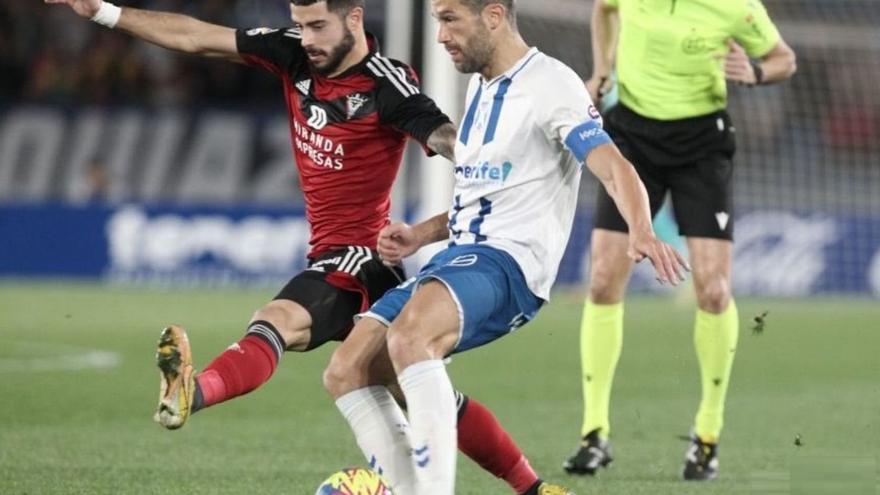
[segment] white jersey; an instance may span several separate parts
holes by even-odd
[[[506,73],[488,81],[476,74],[469,83],[464,120],[460,127],[456,147],[455,187],[449,217],[450,245],[477,243],[498,248],[510,254],[520,266],[530,290],[537,296],[547,300],[569,237],[576,208],[583,161],[592,148],[611,141],[601,128],[601,120],[580,78],[563,63],[533,48]]]

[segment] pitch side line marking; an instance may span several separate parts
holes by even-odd
[[[0,373],[54,372],[59,371],[75,371],[99,369],[110,369],[118,367],[122,361],[121,355],[116,352],[62,345],[41,344],[29,342],[12,342],[12,348],[20,351],[27,349],[39,349],[43,355],[29,356],[0,357]]]

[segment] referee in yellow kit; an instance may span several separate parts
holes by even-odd
[[[692,442],[687,452],[683,474],[685,480],[713,480],[718,475],[718,443],[722,428],[724,407],[738,336],[737,310],[731,295],[731,267],[733,231],[732,178],[735,132],[727,112],[727,81],[753,87],[785,80],[796,71],[795,54],[780,36],[760,0],[595,0],[591,23],[594,67],[587,87],[595,102],[611,89],[615,70],[620,100],[606,115],[606,129],[622,152],[635,166],[649,193],[652,213],[658,212],[668,191],[671,195],[676,220],[687,241],[698,305],[694,337],[702,380],[702,399],[693,426]],[[622,349],[623,298],[633,265],[627,254],[626,224],[601,184],[591,243],[590,289],[582,320],[581,347],[585,409],[580,448],[563,466],[571,474],[591,474],[611,463],[609,405],[614,372]]]

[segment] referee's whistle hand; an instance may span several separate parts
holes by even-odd
[[[595,76],[595,75],[585,82],[585,86],[589,94],[591,99],[595,105],[599,105],[603,96],[612,89],[613,83],[610,77],[606,76]]]

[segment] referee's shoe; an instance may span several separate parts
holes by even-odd
[[[685,460],[685,465],[683,471],[683,478],[687,481],[708,481],[716,479],[718,475],[719,464],[718,457],[718,447],[717,443],[710,443],[702,441],[697,435],[692,434],[691,439],[691,443],[686,453]]]
[[[563,463],[563,467],[566,472],[570,474],[583,475],[595,475],[597,471],[600,467],[607,467],[613,460],[611,445],[608,440],[602,439],[599,435],[599,429],[595,429],[588,433],[584,436],[578,449],[573,456],[568,459]]]

